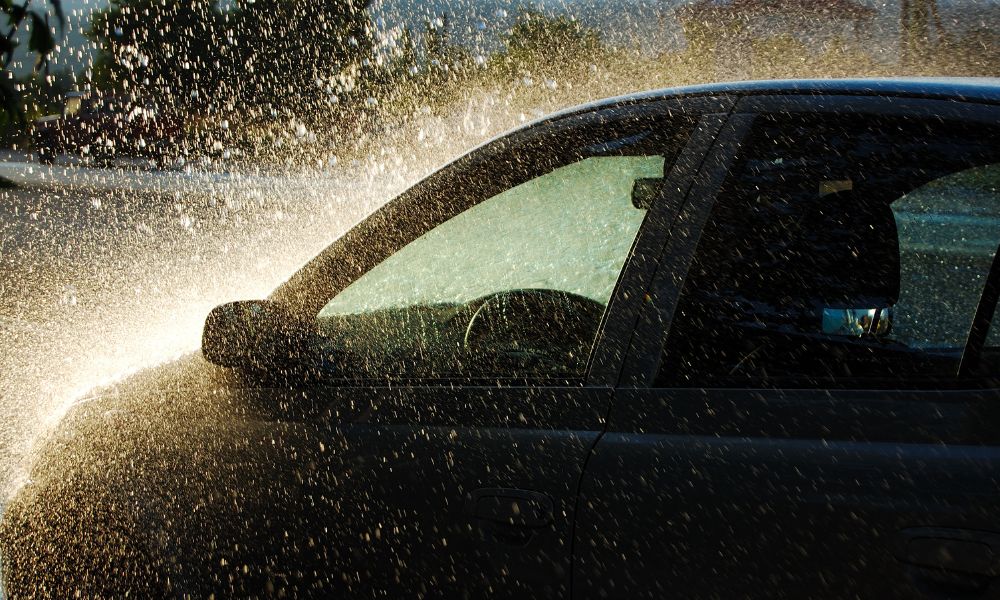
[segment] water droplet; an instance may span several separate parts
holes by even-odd
[[[70,284],[63,287],[60,297],[60,302],[61,306],[74,307],[78,305],[78,299],[76,287]]]

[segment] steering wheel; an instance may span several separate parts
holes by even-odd
[[[463,340],[463,347],[467,355],[510,361],[523,366],[541,363],[550,367],[570,368],[587,358],[605,308],[602,304],[580,295],[552,289],[516,289],[488,295],[471,303],[475,310],[467,325]]]

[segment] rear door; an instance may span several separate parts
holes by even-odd
[[[392,204],[370,219],[370,235],[351,234],[323,260],[336,267],[325,284],[333,288],[313,310],[327,339],[333,377],[309,392],[324,409],[324,430],[304,485],[312,517],[299,520],[293,535],[303,556],[317,559],[288,566],[287,588],[298,593],[346,593],[353,597],[569,597],[572,529],[576,495],[583,464],[604,426],[613,386],[643,290],[649,282],[665,229],[654,225],[673,216],[724,116],[699,117],[692,109],[723,104],[708,98],[693,106],[677,101],[611,109],[564,120],[521,139],[503,139]]]
[[[580,492],[574,560],[574,598],[747,597],[902,598],[993,597],[1000,595],[1000,390],[998,386],[998,325],[989,321],[996,303],[1000,233],[1000,155],[997,107],[931,100],[787,96],[744,98],[730,123],[747,134],[740,145],[719,145],[704,177],[726,176],[718,194],[691,197],[668,244],[635,335],[607,428],[589,461]]]

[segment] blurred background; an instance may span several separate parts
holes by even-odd
[[[499,94],[529,111],[641,89],[712,81],[769,78],[916,75],[991,76],[1000,74],[1000,0],[547,0],[517,3],[488,0],[193,0],[187,3],[152,0],[61,0],[61,23],[50,4],[45,12],[54,43],[41,69],[36,44],[17,44],[8,67],[8,81],[21,97],[1,127],[4,146],[31,150],[31,124],[36,118],[63,112],[67,92],[123,97],[133,104],[183,113],[184,143],[164,152],[233,162],[299,160],[358,150],[367,140],[419,112],[448,110],[460,101],[486,93]],[[28,19],[19,37],[35,39]]]

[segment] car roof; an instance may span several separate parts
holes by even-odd
[[[809,95],[852,95],[912,97],[946,99],[1000,104],[1000,78],[952,77],[913,77],[907,78],[815,79],[735,81],[651,90],[614,97],[570,108],[547,116],[542,121],[618,105],[674,98],[727,95],[786,95],[790,94]]]
[[[442,165],[437,170],[468,157],[500,140],[541,125],[572,116],[614,107],[634,105],[652,101],[704,96],[799,95],[844,95],[927,98],[1000,104],[1000,78],[988,77],[911,77],[903,78],[805,79],[734,81],[650,90],[612,97],[566,108],[546,115],[495,136]]]

